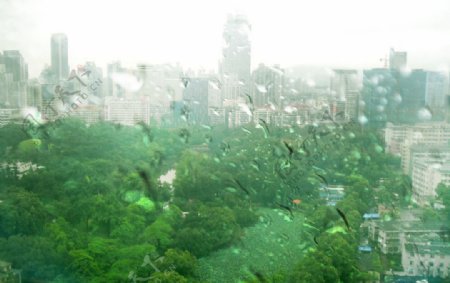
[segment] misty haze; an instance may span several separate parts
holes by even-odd
[[[258,282],[289,283],[450,282],[450,19],[450,2],[442,0],[422,1],[287,1],[174,1],[112,1],[0,0],[0,283],[43,282],[61,283],[108,282]]]

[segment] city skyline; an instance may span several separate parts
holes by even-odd
[[[435,0],[425,7],[419,3],[399,1],[395,3],[384,1],[373,7],[351,0],[335,3],[327,1],[308,3],[289,1],[275,2],[193,1],[187,3],[172,1],[150,5],[140,1],[128,1],[126,6],[122,3],[110,3],[78,1],[76,5],[61,1],[46,0],[37,2],[0,0],[0,4],[5,7],[0,13],[5,23],[0,30],[5,35],[0,41],[3,50],[20,50],[29,65],[31,77],[37,77],[42,69],[51,62],[48,42],[52,33],[65,33],[70,40],[69,61],[70,68],[88,61],[93,61],[104,70],[107,63],[119,60],[127,67],[134,67],[139,63],[161,64],[178,62],[184,67],[217,71],[223,45],[222,31],[227,15],[236,12],[246,15],[251,26],[252,70],[261,63],[278,64],[284,67],[300,65],[319,65],[331,67],[365,68],[382,67],[390,47],[408,52],[409,68],[447,69],[450,61],[450,41],[446,35],[450,33],[450,26],[446,21],[450,12],[445,1]],[[47,7],[52,7],[53,14],[48,14]]]

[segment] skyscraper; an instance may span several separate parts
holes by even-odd
[[[223,50],[223,58],[219,66],[223,87],[223,98],[226,99],[235,100],[246,93],[249,94],[251,78],[251,46],[249,36],[251,27],[244,15],[229,15],[224,28],[223,36],[225,43]]]
[[[407,66],[407,52],[402,52],[396,51],[392,48],[390,49],[389,60],[389,67],[390,69],[399,70],[404,70]]]
[[[253,71],[253,78],[254,84],[252,88],[253,92],[253,102],[256,107],[260,107],[269,105],[273,105],[274,107],[281,108],[281,97],[283,96],[284,86],[284,70],[277,65],[271,67],[260,64],[257,69]]]
[[[114,82],[112,78],[115,74],[124,72],[124,67],[123,69],[119,61],[117,61],[111,63],[107,65],[107,83],[106,88],[107,86],[107,92],[106,96],[121,97],[123,97],[125,92],[123,88],[121,88],[118,84]]]
[[[189,83],[183,92],[183,100],[185,104],[189,110],[189,121],[198,124],[208,124],[208,96],[209,82],[208,78],[191,78]]]
[[[402,72],[390,69],[373,69],[369,70],[364,70],[363,91],[363,99],[365,103],[364,110],[370,124],[377,123],[382,126],[385,122],[402,123],[410,123],[423,122],[429,120],[439,121],[445,119],[445,101],[448,90],[449,82],[445,75],[441,73],[419,69],[414,69],[406,75]]]
[[[28,78],[28,67],[24,60],[23,56],[21,55],[20,51],[16,50],[5,50],[3,55],[3,61],[5,65],[5,68],[7,73],[11,73],[13,77],[13,81],[16,82],[26,81]]]
[[[398,81],[398,72],[383,68],[375,68],[377,69],[363,70],[363,79],[362,100],[364,101],[361,114],[364,117],[368,118],[369,125],[377,127],[384,127],[387,122],[398,122],[401,118],[398,112],[398,108],[400,107],[402,100],[400,93]]]
[[[26,106],[26,87],[28,76],[28,67],[24,60],[24,58],[18,50],[6,50],[3,54],[0,65],[0,105],[10,108],[18,108]]]
[[[359,90],[360,83],[357,70],[343,69],[334,69],[333,72],[334,74],[331,79],[330,86],[332,93],[332,104],[333,106],[330,112],[333,118],[339,120],[358,119]],[[341,111],[345,114],[338,117],[335,115]]]
[[[51,68],[54,74],[57,81],[63,80],[67,78],[69,74],[68,55],[68,40],[66,35],[61,33],[53,34],[51,38]]]

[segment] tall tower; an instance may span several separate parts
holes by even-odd
[[[12,74],[14,83],[15,82],[19,82],[26,81],[28,78],[28,67],[24,60],[23,56],[21,55],[20,51],[16,50],[5,50],[4,53],[3,59],[5,66],[6,72]]]
[[[358,111],[359,105],[359,94],[360,90],[359,87],[361,83],[358,74],[357,70],[345,69],[334,69],[333,71],[334,75],[332,76],[330,84],[330,88],[332,92],[332,98],[331,96],[333,106],[330,113],[334,119],[341,120],[357,119],[359,115]],[[336,113],[342,112],[343,115],[336,117]]]
[[[392,69],[400,71],[404,70],[407,66],[407,52],[401,51],[403,52],[396,51],[392,48],[390,49],[389,60],[389,68]]]
[[[54,74],[57,81],[59,81],[67,78],[69,74],[68,55],[68,40],[66,35],[61,33],[53,34],[51,38],[51,68]]]
[[[27,93],[26,90],[28,75],[28,67],[24,60],[24,58],[18,50],[5,50],[2,58],[3,64],[0,65],[0,104],[13,108],[18,108],[26,106]]]
[[[223,85],[223,98],[235,101],[237,99],[246,93],[249,94],[251,79],[251,54],[250,33],[251,27],[245,16],[241,15],[228,15],[227,21],[224,28],[223,36],[225,45],[223,49],[223,58],[220,64],[220,73]]]

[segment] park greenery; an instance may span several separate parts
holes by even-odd
[[[76,119],[68,118],[42,132],[30,135],[22,131],[20,125],[11,124],[0,128],[0,259],[13,263],[13,267],[21,270],[24,282],[132,282],[144,277],[147,282],[210,282],[198,272],[199,261],[218,251],[235,246],[246,236],[246,229],[261,224],[261,209],[271,209],[284,213],[287,221],[301,217],[303,228],[297,239],[289,239],[306,244],[301,258],[278,272],[251,271],[242,278],[230,278],[228,282],[311,282],[360,282],[374,278],[374,274],[387,268],[377,252],[372,253],[363,265],[358,248],[363,237],[359,228],[365,212],[376,212],[377,204],[384,203],[400,208],[410,203],[411,182],[399,171],[399,159],[384,153],[383,139],[380,133],[355,123],[337,124],[331,121],[319,125],[279,128],[260,124],[230,129],[220,126],[190,125],[183,128],[150,128],[142,124],[130,127],[104,122],[88,125]],[[336,205],[344,216],[331,207],[319,196],[319,189],[340,184],[346,188],[345,198]],[[160,182],[158,178],[170,169],[177,170],[173,186]],[[20,173],[18,162],[36,164],[37,169]],[[450,208],[450,197],[442,190],[445,206]],[[266,253],[282,253],[279,249]]]

